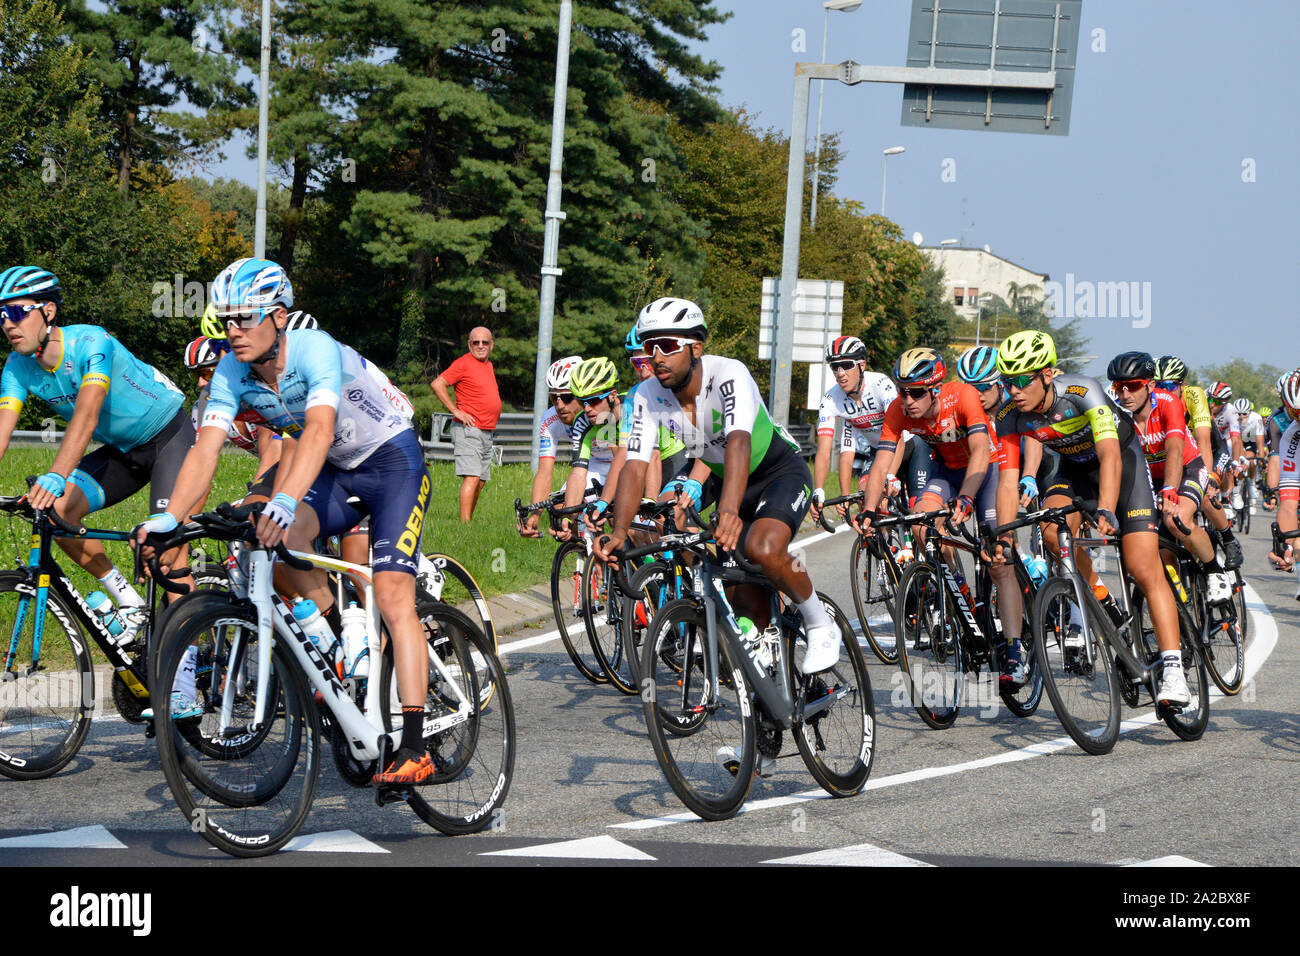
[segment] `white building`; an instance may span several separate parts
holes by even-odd
[[[1036,273],[984,249],[954,246],[922,247],[922,251],[943,270],[946,290],[958,314],[973,321],[977,316],[977,299],[982,293],[994,293],[1011,304],[1010,285],[1015,283],[1023,296],[1027,294],[1037,300],[1042,300],[1049,275]]]

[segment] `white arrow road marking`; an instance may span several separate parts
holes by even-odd
[[[928,867],[933,865],[917,859],[902,855],[871,844],[861,844],[845,847],[812,852],[788,857],[767,860],[762,862],[769,864],[809,865],[822,866],[911,867]]]
[[[285,845],[283,851],[362,853],[388,854],[390,851],[381,847],[350,830],[345,829],[311,834],[303,834],[294,838]]]
[[[529,847],[483,853],[482,856],[510,856],[570,859],[592,859],[654,861],[656,858],[605,835],[600,836]]]
[[[125,845],[116,838],[102,825],[94,825],[66,830],[0,839],[0,848],[89,849],[126,849]]]
[[[1211,865],[1176,855],[1172,855],[1134,863],[1125,864],[1126,867],[1210,867]]]

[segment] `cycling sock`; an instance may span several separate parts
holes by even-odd
[[[403,726],[399,748],[413,751],[418,754],[424,750],[423,737],[423,725],[425,710],[423,706],[416,706],[412,707],[402,706]]]
[[[98,579],[117,605],[121,607],[144,607],[145,601],[135,590],[127,579],[117,568],[113,567],[107,574]]]
[[[832,622],[820,600],[814,592],[806,601],[800,602],[797,605],[807,627],[811,628],[821,626],[833,626]]]
[[[1182,670],[1182,658],[1181,651],[1176,650],[1162,652],[1162,664],[1166,671],[1173,669]]]

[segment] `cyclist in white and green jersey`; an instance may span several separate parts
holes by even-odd
[[[639,491],[661,426],[680,438],[695,461],[686,492],[698,508],[716,499],[718,519],[715,536],[722,549],[734,550],[743,543],[745,554],[797,605],[807,625],[807,651],[801,668],[808,674],[833,666],[840,652],[840,634],[816,596],[808,573],[790,556],[789,545],[811,502],[811,476],[795,442],[770,419],[754,379],[743,362],[703,353],[708,328],[699,305],[679,298],[660,298],[641,311],[636,329],[654,365],[655,380],[647,380],[636,390],[625,472],[614,505],[614,531],[597,544],[597,554],[607,561],[625,542],[640,499]],[[732,601],[738,613],[749,617],[761,630],[768,622],[767,592],[738,587]]]

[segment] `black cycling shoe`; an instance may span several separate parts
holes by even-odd
[[[1243,563],[1243,553],[1240,543],[1234,538],[1223,538],[1221,542],[1224,553],[1223,568],[1230,571],[1240,568]]]

